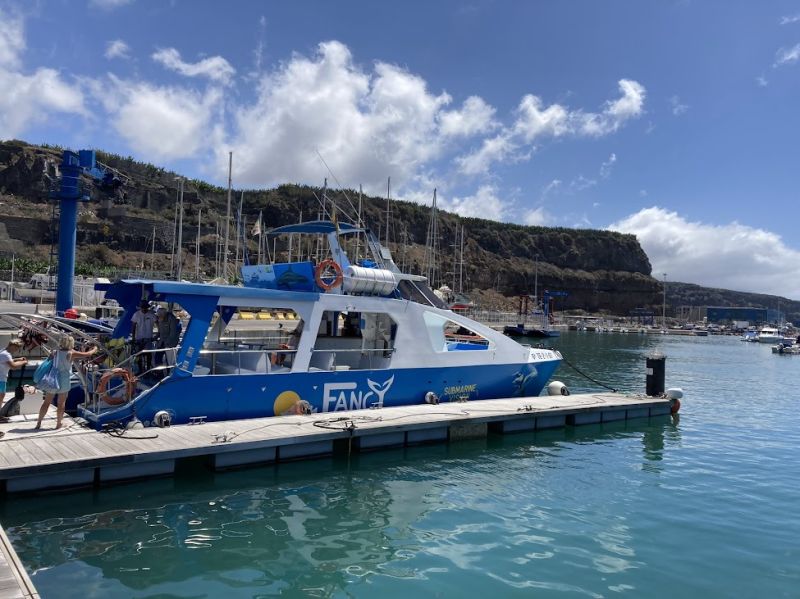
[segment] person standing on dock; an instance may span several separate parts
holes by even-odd
[[[150,309],[150,303],[146,300],[142,300],[140,304],[140,309],[131,317],[133,346],[134,352],[139,352],[151,349],[154,335],[154,327],[156,323],[156,316]],[[141,355],[137,358],[137,363],[140,375],[152,368],[152,354],[148,352]]]
[[[42,404],[39,411],[37,423],[35,429],[40,429],[43,420],[52,402],[53,398],[57,396],[57,410],[56,429],[61,428],[65,409],[67,396],[70,390],[70,378],[73,360],[91,357],[98,351],[98,347],[94,346],[90,350],[81,352],[74,349],[75,341],[73,337],[66,335],[60,339],[58,350],[52,354],[53,367],[58,369],[58,388],[54,390],[47,390],[44,394]]]
[[[21,368],[27,364],[28,361],[25,357],[15,358],[14,354],[20,350],[23,344],[21,340],[17,339],[11,339],[4,350],[0,352],[0,407],[2,407],[6,390],[7,381],[10,370]]]

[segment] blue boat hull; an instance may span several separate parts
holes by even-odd
[[[442,368],[423,368],[384,370],[324,371],[306,373],[215,375],[185,377],[171,376],[144,393],[130,404],[98,414],[80,411],[96,428],[115,421],[124,422],[134,415],[148,425],[159,411],[169,412],[172,424],[188,423],[191,418],[201,416],[210,421],[231,420],[304,413],[320,413],[419,404],[424,403],[427,392],[434,392],[441,402],[537,396],[558,366],[559,360],[535,363]]]

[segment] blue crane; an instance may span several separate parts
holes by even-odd
[[[553,291],[545,290],[543,294],[543,306],[545,319],[547,319],[551,312],[551,302],[553,298],[558,297],[566,297],[569,295],[568,292],[562,291]]]
[[[72,306],[76,246],[78,202],[90,201],[90,196],[87,190],[80,185],[81,174],[90,175],[101,188],[115,190],[125,183],[114,170],[97,163],[94,150],[80,150],[78,153],[65,149],[60,166],[60,185],[58,191],[51,195],[60,202],[58,267],[56,298],[56,312],[62,314]]]

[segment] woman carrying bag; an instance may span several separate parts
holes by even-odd
[[[74,349],[75,342],[73,337],[66,335],[59,341],[59,349],[53,352],[51,357],[52,363],[50,371],[43,376],[38,384],[39,388],[44,392],[43,402],[40,408],[37,423],[34,429],[40,429],[43,420],[54,397],[57,396],[57,414],[56,429],[61,428],[68,393],[70,389],[70,378],[73,360],[91,357],[99,350],[96,346],[88,351],[82,352]]]

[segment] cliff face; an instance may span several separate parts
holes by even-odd
[[[533,293],[536,288],[568,291],[569,296],[559,300],[559,307],[610,311],[623,314],[635,307],[660,305],[661,284],[650,276],[651,264],[634,236],[605,231],[519,226],[440,212],[438,221],[441,283],[453,284],[453,273],[458,271],[455,249],[458,229],[465,227],[464,266],[464,289],[495,289],[508,296]],[[168,268],[173,240],[173,219],[178,187],[175,173],[126,158],[98,152],[98,161],[118,171],[126,184],[115,190],[105,189],[87,176],[83,182],[91,191],[92,201],[80,206],[78,234],[78,260],[104,266],[137,268],[155,246],[155,268]],[[4,224],[8,237],[0,240],[0,254],[23,251],[31,256],[45,257],[57,232],[51,226],[52,203],[48,199],[49,191],[57,184],[57,166],[61,159],[61,149],[31,146],[22,142],[0,143],[0,230]],[[273,190],[244,190],[243,213],[251,224],[262,211],[267,228],[318,218],[323,190],[306,186],[285,185]],[[199,181],[186,181],[184,195],[184,246],[194,251],[198,210],[202,212],[201,251],[207,270],[215,257],[215,225],[225,217],[227,191]],[[389,237],[395,260],[411,273],[421,271],[431,209],[407,202],[392,202]],[[386,199],[363,198],[363,219],[384,240]],[[339,220],[346,220],[350,202],[357,203],[357,192],[328,191],[326,196],[337,204]],[[237,202],[241,191],[233,192]]]

